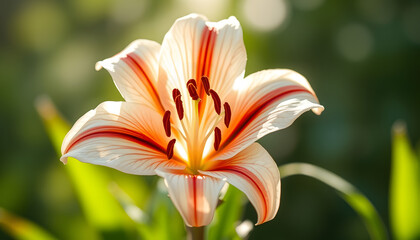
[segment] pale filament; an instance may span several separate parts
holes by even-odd
[[[224,118],[225,113],[223,110],[220,115],[215,115],[217,116],[212,118],[214,119],[212,126],[211,124],[210,126],[206,132],[206,134],[201,143],[204,146],[207,142],[208,139],[214,131],[215,129]]]
[[[179,141],[174,144],[182,144],[186,149],[188,157],[188,169],[192,174],[197,174],[202,164],[203,152],[209,139],[212,135],[216,128],[225,117],[225,109],[221,109],[221,103],[220,98],[215,91],[211,89],[208,83],[202,85],[206,88],[205,92],[208,96],[206,103],[206,106],[201,106],[205,108],[203,116],[208,116],[207,119],[200,119],[199,111],[198,107],[201,100],[197,90],[197,82],[193,79],[191,79],[187,82],[186,87],[190,96],[184,96],[187,97],[191,97],[191,101],[189,101],[190,107],[186,109],[183,108],[183,104],[180,92],[177,88],[173,90],[173,99],[175,103],[177,114],[173,113],[172,117],[176,116],[179,118],[180,126],[179,128],[171,127],[176,138],[178,139],[182,138],[183,141]],[[220,129],[218,129],[217,143],[214,147],[216,151],[220,142]],[[174,149],[167,149],[168,156],[171,156],[170,151]],[[210,117],[211,110],[213,108],[214,115]],[[214,106],[207,105],[212,103]],[[204,131],[200,131],[201,128]]]

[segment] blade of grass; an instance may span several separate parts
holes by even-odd
[[[147,213],[137,206],[132,198],[118,185],[115,182],[111,187],[111,192],[114,196],[119,202],[124,209],[127,214],[130,218],[136,225],[137,231],[139,235],[140,239],[153,239],[156,235],[153,228],[148,223],[150,222],[150,218]]]
[[[392,158],[390,192],[390,207],[391,225],[395,239],[420,239],[420,171],[419,160],[407,137],[405,124],[398,122],[393,126]]]
[[[4,209],[0,208],[0,226],[7,232],[16,239],[21,240],[52,240],[56,239],[56,238],[39,226],[30,221],[23,218],[15,215],[9,212]]]
[[[208,228],[208,239],[211,240],[236,239],[240,239],[235,231],[235,227],[241,220],[246,199],[243,193],[239,190],[230,185],[223,199],[223,203],[219,205],[216,211],[215,216],[212,222]]]
[[[148,215],[151,217],[149,224],[152,228],[154,233],[152,238],[148,238],[151,240],[157,239],[164,240],[178,240],[185,239],[186,234],[182,218],[176,209],[168,195],[167,189],[164,182],[162,178],[157,178],[157,184],[156,189],[152,198],[151,198],[149,207],[147,210]]]
[[[387,239],[387,235],[385,227],[379,215],[374,207],[369,200],[352,185],[334,173],[313,165],[305,163],[290,163],[279,167],[281,177],[284,178],[295,175],[305,175],[316,179],[335,189],[344,200],[357,212],[364,222],[370,235],[371,239],[380,240]]]

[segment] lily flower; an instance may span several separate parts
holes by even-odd
[[[196,227],[207,225],[211,222],[218,202],[219,193],[226,182],[244,192],[258,213],[257,225],[275,218],[280,202],[280,175],[276,164],[267,151],[255,141],[269,133],[288,127],[299,116],[310,109],[319,115],[323,110],[313,90],[305,78],[292,70],[278,69],[260,71],[244,78],[245,66],[247,57],[240,24],[234,16],[218,22],[209,22],[203,15],[191,14],[177,20],[165,36],[162,44],[147,40],[136,40],[115,56],[96,63],[96,69],[106,68],[126,102],[105,102],[87,113],[76,122],[63,141],[61,162],[66,163],[69,156],[84,162],[111,167],[126,173],[141,175],[158,175],[164,178],[170,197],[187,225]]]

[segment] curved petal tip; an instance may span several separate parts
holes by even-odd
[[[98,61],[95,65],[95,70],[98,71],[102,69],[102,65],[101,61]]]
[[[317,115],[321,115],[321,113],[325,110],[324,106],[320,105],[318,106],[320,107],[313,108],[312,111]]]
[[[61,162],[65,165],[66,165],[68,161],[68,157],[65,155],[63,155],[60,159]]]

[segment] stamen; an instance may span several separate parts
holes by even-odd
[[[226,127],[230,127],[229,126],[231,119],[231,110],[230,106],[226,101],[224,104],[225,115],[224,118],[224,122],[226,126]]]
[[[167,137],[170,137],[171,135],[170,117],[171,114],[169,110],[167,111],[166,111],[163,117],[163,124]]]
[[[174,153],[174,146],[176,142],[176,139],[173,139],[168,143],[166,152],[168,160],[172,158]]]
[[[172,92],[174,102],[175,100],[176,102],[176,98],[179,96],[180,98],[181,94],[180,91],[178,89],[174,88]]]
[[[221,109],[221,101],[217,93],[212,89],[209,91],[213,99],[214,105],[215,110],[218,115],[220,115]]]
[[[207,95],[210,96],[210,86],[208,78],[209,77],[203,76],[202,75],[201,79],[204,89]]]
[[[199,96],[197,92],[197,85],[195,80],[194,79],[190,79],[187,83],[187,88],[192,99],[194,100],[198,100],[199,98]]]
[[[182,120],[184,116],[184,111],[182,101],[180,95],[179,95],[175,100],[176,107],[178,116],[180,120]]]
[[[197,86],[196,81],[195,79],[190,79],[187,83],[187,87],[189,84],[193,84],[193,85],[197,90]]]
[[[184,111],[181,98],[181,94],[179,90],[179,89],[174,88],[172,92],[173,99],[175,103],[177,111],[178,116],[181,121],[183,118]]]
[[[214,130],[214,134],[215,138],[214,143],[214,149],[217,151],[219,148],[221,140],[221,131],[217,126]]]

